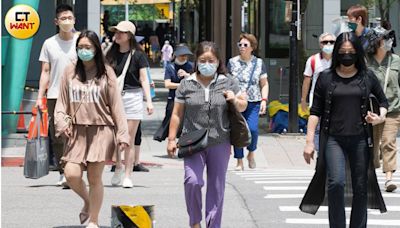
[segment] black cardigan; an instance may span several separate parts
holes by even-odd
[[[336,86],[335,81],[332,80],[333,76],[333,72],[329,69],[320,73],[314,92],[314,96],[313,105],[311,109],[311,115],[315,115],[321,117],[320,122],[321,126],[320,131],[320,139],[319,141],[320,149],[317,160],[316,171],[300,205],[300,210],[307,213],[314,214],[318,211],[319,206],[323,204],[327,206],[327,199],[325,198],[326,186],[326,172],[324,155],[329,129],[331,102],[333,91]],[[372,126],[365,121],[365,117],[369,108],[369,95],[372,94],[377,98],[380,107],[388,108],[388,102],[380,85],[378,80],[372,71],[367,71],[363,72],[359,72],[361,75],[358,85],[360,86],[363,95],[360,109],[360,114],[362,118],[370,153],[370,163],[368,171],[368,208],[375,209],[379,209],[382,213],[387,211],[381,193],[378,183],[373,162]],[[345,202],[346,206],[351,206],[352,200],[352,192],[351,179],[350,175],[346,175],[345,196]],[[347,163],[346,170],[350,168]],[[358,107],[348,107],[353,109]]]

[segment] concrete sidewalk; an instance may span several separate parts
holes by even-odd
[[[256,153],[256,160],[258,167],[265,168],[279,168],[283,167],[290,168],[290,167],[297,168],[314,167],[314,164],[306,165],[302,154],[305,142],[305,136],[298,134],[287,134],[283,135],[277,134],[266,134],[268,124],[266,116],[261,116],[259,125],[260,135],[258,146]],[[157,157],[166,155],[166,142],[160,143],[156,141],[152,140],[152,136],[160,126],[165,114],[165,109],[168,90],[163,87],[164,72],[164,68],[151,68],[151,76],[156,85],[156,96],[153,100],[154,112],[151,116],[145,114],[144,120],[142,122],[142,131],[143,135],[141,159],[143,163],[151,165],[158,165],[163,163]],[[6,140],[2,137],[2,166],[21,166],[22,164],[25,151],[25,145],[26,141],[23,134],[14,134],[7,136],[16,140]],[[31,94],[30,97],[36,97],[35,94]],[[26,99],[32,102],[33,99]],[[400,146],[399,138],[397,141]]]

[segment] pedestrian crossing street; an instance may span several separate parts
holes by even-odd
[[[234,173],[247,181],[252,183],[265,191],[264,199],[268,205],[278,205],[279,214],[284,218],[282,222],[286,224],[310,225],[328,225],[328,208],[325,206],[321,206],[318,212],[314,217],[304,213],[299,210],[299,205],[314,173],[314,170],[267,169],[269,170],[259,170],[239,171]],[[400,191],[398,188],[397,191],[392,193],[382,192],[386,205],[388,213],[382,214],[377,210],[368,210],[368,227],[400,227]],[[377,173],[379,185],[384,187],[385,178],[383,173]],[[345,208],[346,211],[347,225],[349,222],[351,208]],[[395,176],[393,180],[397,183],[400,183],[400,177]]]

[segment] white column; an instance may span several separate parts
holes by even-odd
[[[88,5],[87,7],[88,11],[87,20],[87,29],[96,32],[100,37],[100,28],[101,24],[100,13],[100,0],[89,0],[91,1],[87,1]]]
[[[340,17],[341,0],[325,0],[323,3],[323,32],[332,32],[332,20]]]
[[[125,0],[125,21],[128,21],[129,19],[129,7],[128,0]]]

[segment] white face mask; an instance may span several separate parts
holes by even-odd
[[[188,60],[180,61],[179,61],[177,57],[175,60],[175,63],[178,65],[184,65],[187,61]]]
[[[324,45],[322,49],[323,52],[330,55],[331,54],[332,54],[334,47],[333,45],[329,44],[325,45]]]
[[[62,31],[67,32],[71,32],[71,31],[74,27],[74,22],[70,20],[64,20],[66,21],[61,21],[63,22],[59,23],[59,27]]]
[[[393,39],[387,39],[389,40],[384,40],[383,43],[384,43],[383,46],[384,50],[387,51],[391,51],[391,50],[393,43]]]

